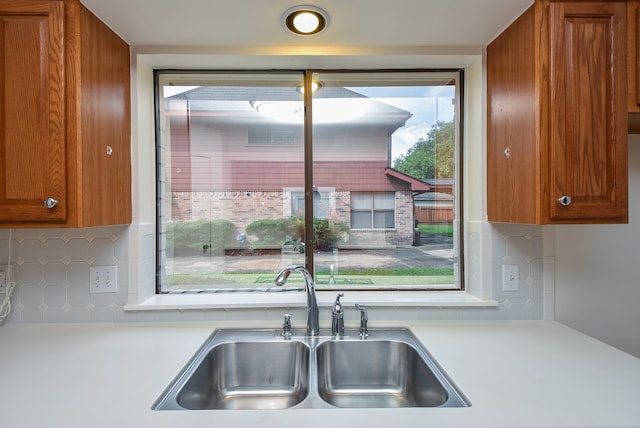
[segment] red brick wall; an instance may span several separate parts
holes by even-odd
[[[273,219],[291,216],[291,201],[288,193],[274,192],[258,192],[246,191],[244,192],[173,192],[172,197],[172,220],[228,219],[234,223],[237,233],[244,231],[248,224],[258,219]],[[396,228],[391,230],[350,230],[349,239],[343,246],[352,247],[412,246],[414,228],[412,195],[410,191],[396,192]],[[331,214],[333,219],[350,223],[350,192],[335,192],[332,201]]]

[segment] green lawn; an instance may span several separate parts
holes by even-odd
[[[364,284],[382,286],[419,284],[423,285],[434,284],[453,284],[453,268],[412,268],[400,269],[393,269],[341,270],[339,275],[334,278],[337,284]],[[265,285],[272,284],[270,273],[230,273],[226,274],[216,273],[208,273],[206,274],[176,274],[167,276],[167,283],[168,287],[185,288],[230,287],[247,287],[259,284]],[[317,285],[328,284],[330,276],[327,272],[317,272]],[[303,278],[296,275],[291,277],[286,285],[303,285]]]
[[[426,234],[436,234],[451,237],[453,237],[453,225],[435,225],[419,224],[418,229],[421,233]]]
[[[357,285],[356,284],[380,286],[390,286],[442,284],[454,284],[454,268],[404,268],[382,269],[341,269],[339,273],[334,279],[336,285],[345,284]],[[255,272],[253,273],[221,273],[181,274],[167,275],[167,287],[180,289],[191,288],[215,288],[219,287],[228,288],[248,288],[272,285],[271,275],[275,277],[271,272]],[[431,225],[421,224],[417,227],[422,234],[434,234],[453,237],[453,225]],[[318,286],[329,283],[330,276],[328,271],[318,271],[315,276]],[[290,278],[286,285],[303,286],[302,276],[295,275]]]

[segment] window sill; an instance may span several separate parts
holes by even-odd
[[[301,307],[306,306],[306,298],[302,292],[290,293],[231,293],[201,294],[169,294],[155,295],[144,301],[136,304],[129,304],[124,307],[124,311],[192,310],[198,310],[207,309]],[[374,307],[498,307],[498,302],[494,300],[483,300],[463,291],[407,292],[353,292],[345,291],[342,299],[343,305],[352,305],[356,303],[361,303]],[[318,291],[317,295],[318,305],[322,307],[330,307],[335,299],[335,291]]]

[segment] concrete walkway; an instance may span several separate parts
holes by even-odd
[[[338,250],[334,252],[324,252],[315,254],[316,271],[327,270],[333,265],[335,269],[363,269],[378,268],[382,269],[403,268],[449,267],[454,263],[452,241],[448,241],[404,248],[345,250]],[[304,264],[304,254],[262,254],[252,255],[183,257],[171,259],[167,267],[174,274],[200,274],[204,272],[216,273],[269,272],[273,273],[290,264]]]

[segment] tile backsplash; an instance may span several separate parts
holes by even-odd
[[[127,299],[128,249],[127,226],[79,229],[20,229],[0,231],[0,263],[12,262],[12,279],[16,282],[16,286],[12,300],[12,312],[7,322],[21,323],[112,322],[118,318]],[[117,293],[89,294],[89,280],[90,266],[114,265],[118,266],[118,278],[119,288]]]
[[[238,319],[275,320],[281,317],[283,308],[186,310],[134,312],[123,310],[131,293],[129,285],[129,262],[141,263],[129,254],[130,240],[140,238],[128,225],[80,229],[0,229],[0,263],[10,262],[12,266],[12,279],[17,283],[12,299],[12,312],[5,323],[51,323],[224,320]],[[490,238],[490,254],[484,249],[480,233],[468,232],[466,242],[467,251],[466,266],[468,281],[481,281],[483,276],[477,274],[483,269],[490,269],[492,297],[499,303],[497,308],[408,307],[396,308],[382,307],[372,308],[372,319],[383,320],[426,319],[543,319],[544,279],[542,226],[500,225],[486,225]],[[89,275],[91,266],[117,265],[118,291],[114,293],[89,294]],[[520,277],[520,291],[503,293],[501,285],[503,263],[519,265]],[[286,308],[299,318],[304,319],[304,308]],[[153,254],[152,243],[142,243],[145,252]],[[153,262],[148,260],[143,270],[152,270]],[[152,277],[152,271],[143,274]]]

